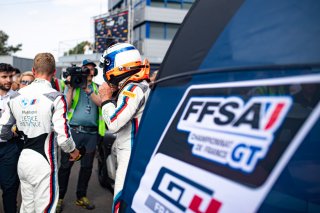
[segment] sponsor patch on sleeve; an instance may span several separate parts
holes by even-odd
[[[122,93],[123,95],[128,97],[131,98],[135,98],[136,96],[136,94],[129,91],[123,91]]]

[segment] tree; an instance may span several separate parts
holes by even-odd
[[[11,54],[16,52],[21,51],[22,44],[18,44],[17,46],[7,46],[7,41],[9,37],[4,31],[0,30],[0,55],[11,55]]]
[[[72,49],[71,48],[68,52],[64,52],[64,56],[68,55],[77,54],[83,54],[84,52],[84,47],[87,45],[92,46],[92,44],[88,41],[84,41],[78,44]]]

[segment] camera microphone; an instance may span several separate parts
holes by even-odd
[[[87,86],[87,77],[90,73],[90,69],[87,68],[85,69],[81,67],[78,67],[74,65],[70,66],[72,67],[67,67],[65,72],[63,72],[63,76],[65,79],[70,76],[71,77],[69,81],[65,81],[66,84],[70,84],[72,88],[83,88]]]

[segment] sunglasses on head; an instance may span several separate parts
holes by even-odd
[[[29,81],[23,80],[19,83],[23,85],[28,85],[32,83],[32,81]]]

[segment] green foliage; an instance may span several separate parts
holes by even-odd
[[[84,47],[87,45],[91,45],[89,46],[93,45],[88,41],[84,41],[78,44],[72,49],[71,48],[68,52],[64,52],[64,56],[68,55],[77,54],[83,54],[84,52]]]
[[[16,46],[7,46],[7,41],[9,37],[4,31],[0,30],[0,55],[12,55],[10,54],[23,50],[21,49],[22,45],[23,44],[19,44]]]

